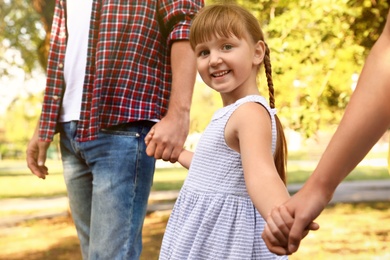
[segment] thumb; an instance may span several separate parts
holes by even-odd
[[[44,166],[46,161],[47,155],[47,151],[49,147],[50,143],[46,142],[39,142],[38,147],[39,145],[38,155],[37,160],[38,166]]]
[[[306,225],[305,225],[301,222],[299,222],[296,218],[291,228],[289,235],[288,246],[288,250],[291,254],[297,251],[299,247],[301,241],[303,237],[303,235]]]
[[[307,228],[305,229],[315,231],[319,229],[320,227],[320,225],[319,224],[315,222],[311,222]]]

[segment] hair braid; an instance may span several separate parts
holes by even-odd
[[[286,176],[287,154],[287,145],[282,125],[277,115],[275,115],[275,119],[277,131],[277,138],[276,151],[274,157],[275,164],[278,170],[279,175],[285,184],[287,183]],[[271,108],[275,108],[274,86],[272,76],[272,70],[270,58],[270,51],[267,44],[265,42],[265,49],[264,64],[267,81],[269,93],[269,102]]]
[[[274,88],[272,77],[272,68],[270,58],[270,51],[267,44],[265,42],[265,49],[264,64],[267,81],[268,85],[269,95],[269,100],[270,106],[271,108],[275,108]]]

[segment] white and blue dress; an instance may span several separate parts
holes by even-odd
[[[277,256],[269,251],[261,237],[265,222],[254,206],[247,192],[243,172],[240,154],[226,145],[224,134],[224,129],[230,117],[239,106],[248,102],[256,102],[264,106],[270,114],[272,123],[272,150],[275,151],[276,137],[275,111],[269,107],[265,98],[257,95],[245,97],[230,105],[219,109],[214,115],[210,123],[204,132],[197,146],[187,177],[176,202],[166,228],[160,253],[160,260],[202,260],[211,259],[220,260],[279,259],[287,259],[287,256]]]

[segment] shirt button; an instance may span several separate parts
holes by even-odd
[[[64,67],[63,63],[59,63],[58,67],[61,69]]]
[[[55,95],[53,97],[54,100],[58,100],[59,98],[59,96]]]
[[[59,38],[65,38],[66,36],[67,35],[63,32],[61,32],[59,36],[61,37]]]

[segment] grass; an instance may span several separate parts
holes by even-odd
[[[47,197],[61,196],[66,195],[66,189],[62,173],[62,163],[59,161],[48,161],[47,164],[50,170],[49,175],[45,180],[40,179],[32,174],[27,167],[26,163],[23,161],[15,161],[12,160],[8,161],[0,161],[0,199],[11,198]]]
[[[325,260],[329,259],[340,260],[369,260],[390,259],[390,202],[379,203],[337,204],[326,208],[317,221],[321,226],[320,230],[311,233],[302,241],[299,251],[290,257],[290,260],[304,260],[308,259]],[[19,225],[0,229],[0,260],[56,260],[81,259],[78,242],[73,224],[69,217],[56,217],[58,218],[30,221],[26,222]],[[169,213],[169,210],[148,215],[145,221],[143,236],[143,243],[144,249],[140,260],[153,260],[158,259],[158,254]]]
[[[176,190],[179,190],[181,187],[187,175],[187,170],[181,167],[176,167],[178,168],[158,168],[155,173],[153,183],[152,190],[155,191]]]
[[[0,199],[13,198],[47,197],[64,196],[67,194],[62,174],[62,165],[60,161],[50,160],[47,163],[50,175],[44,180],[37,178],[31,174],[24,161],[0,161]],[[297,152],[289,154],[288,171],[288,184],[302,183],[309,177],[317,162],[318,156],[310,155],[306,152]],[[181,167],[175,167],[171,168],[158,168],[155,173],[154,181],[152,191],[175,190],[179,190],[185,179],[187,174],[187,170]],[[345,179],[348,181],[374,179],[390,179],[387,167],[382,165],[378,166],[374,165],[360,165]],[[387,153],[382,152],[380,153],[370,153],[366,158],[370,159],[387,158]],[[310,161],[306,161],[305,158],[310,158]]]

